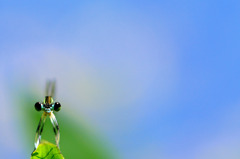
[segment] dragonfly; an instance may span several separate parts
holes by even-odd
[[[34,145],[34,151],[35,151],[40,143],[41,139],[41,134],[42,134],[46,118],[47,118],[48,115],[49,117],[53,127],[53,132],[54,130],[56,144],[59,149],[60,133],[59,126],[56,118],[53,112],[54,111],[58,112],[61,108],[61,104],[59,102],[55,102],[54,100],[55,96],[55,88],[56,82],[54,81],[47,81],[46,88],[46,94],[45,98],[43,102],[36,102],[35,105],[35,109],[38,111],[43,111],[43,113],[40,119],[36,132],[35,140]]]

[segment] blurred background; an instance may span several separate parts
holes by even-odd
[[[0,5],[0,106],[1,113],[0,120],[0,152],[1,158],[28,159],[34,147],[34,136],[41,113],[35,111],[34,106],[35,102],[44,100],[46,79],[57,79],[57,89],[56,100],[62,104],[62,109],[56,115],[61,131],[60,147],[65,158],[105,159],[236,159],[240,157],[240,49],[239,41],[240,33],[240,3],[236,1],[216,1],[211,0],[195,1],[99,1],[49,1],[45,0],[37,1],[7,1],[1,0]],[[54,143],[54,136],[51,126],[50,120],[47,119],[42,138]]]

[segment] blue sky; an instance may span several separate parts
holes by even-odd
[[[35,89],[41,89],[46,78],[57,77],[62,84],[61,89],[78,94],[79,88],[83,88],[84,92],[80,92],[78,96],[68,97],[66,93],[60,93],[60,96],[68,101],[72,101],[72,110],[76,109],[92,125],[101,130],[118,151],[122,158],[136,158],[193,159],[220,158],[239,158],[240,154],[238,154],[240,134],[238,112],[240,112],[239,105],[240,74],[239,53],[239,27],[240,3],[236,1],[147,1],[143,2],[135,1],[98,1],[85,2],[73,1],[69,2],[53,1],[7,1],[0,1],[0,47],[1,69],[0,73],[1,99],[8,106],[7,99],[11,99],[11,94],[14,90],[11,85],[17,82],[40,84]],[[11,129],[18,123],[14,120],[8,123],[9,117],[1,117],[0,124],[3,126],[10,125]],[[80,99],[83,106],[79,108],[75,107],[74,97]],[[7,113],[11,112],[11,106],[2,109]],[[74,83],[80,82],[84,83],[75,88]],[[2,153],[11,151],[8,146]],[[7,143],[3,140],[0,147]],[[67,86],[70,81],[71,86]],[[67,113],[71,114],[71,109]]]

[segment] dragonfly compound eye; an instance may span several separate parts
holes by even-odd
[[[41,104],[42,103],[38,102],[36,103],[35,104],[35,108],[37,111],[41,111]]]
[[[59,111],[61,108],[61,104],[59,102],[55,102],[54,106],[54,110],[57,111]]]

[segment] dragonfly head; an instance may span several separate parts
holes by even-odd
[[[35,104],[35,108],[37,111],[41,111],[42,110],[46,112],[47,113],[49,113],[54,110],[57,111],[59,111],[61,108],[61,104],[59,102],[55,102],[55,104],[53,98],[50,96],[46,96],[43,102],[43,103],[38,102]]]
[[[46,96],[43,103],[44,109],[45,112],[50,113],[51,112],[54,105],[54,101],[52,97],[50,96]]]

